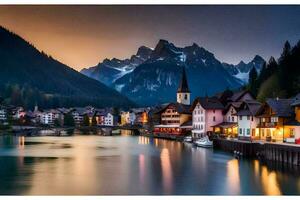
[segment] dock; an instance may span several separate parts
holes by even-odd
[[[266,160],[271,161],[293,165],[300,165],[300,147],[299,145],[283,143],[276,143],[257,141],[249,141],[233,140],[221,139],[217,138],[219,139],[214,139],[214,148],[229,152],[234,153],[240,156],[246,157],[257,158]]]

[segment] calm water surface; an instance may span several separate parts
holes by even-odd
[[[110,194],[117,195],[137,194],[152,195],[166,194],[221,195],[262,194],[270,195],[291,194],[300,194],[300,182],[299,169],[287,166],[267,164],[263,164],[257,160],[237,160],[230,154],[210,149],[196,148],[189,144],[159,139],[152,139],[140,136],[116,136],[108,137],[92,135],[77,135],[68,137],[26,137],[0,136],[0,194],[31,195],[106,195]]]

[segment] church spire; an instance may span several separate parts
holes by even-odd
[[[182,72],[182,76],[177,92],[177,102],[185,105],[190,105],[190,91],[188,85],[185,69],[183,66]]]
[[[182,72],[182,77],[178,88],[177,93],[190,93],[188,85],[186,76],[185,67],[183,67]]]

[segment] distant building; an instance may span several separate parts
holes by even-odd
[[[113,112],[107,112],[104,118],[104,124],[102,125],[109,126],[114,126],[118,124],[117,116],[115,116],[111,113]]]
[[[26,113],[23,107],[17,107],[12,110],[13,119],[18,119],[23,118],[26,114]]]
[[[0,106],[0,123],[3,123],[7,121],[7,111],[6,107],[2,106]]]

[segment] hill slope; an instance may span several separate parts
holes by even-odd
[[[21,104],[30,99],[30,107],[36,102],[45,107],[64,106],[77,106],[92,105],[101,107],[104,106],[129,106],[134,104],[125,97],[101,83],[87,77],[67,66],[39,51],[33,46],[15,34],[1,27],[0,28],[0,91],[9,103]],[[22,96],[19,101],[13,102],[16,96]],[[17,90],[21,94],[14,94]],[[35,93],[28,96],[27,93]]]

